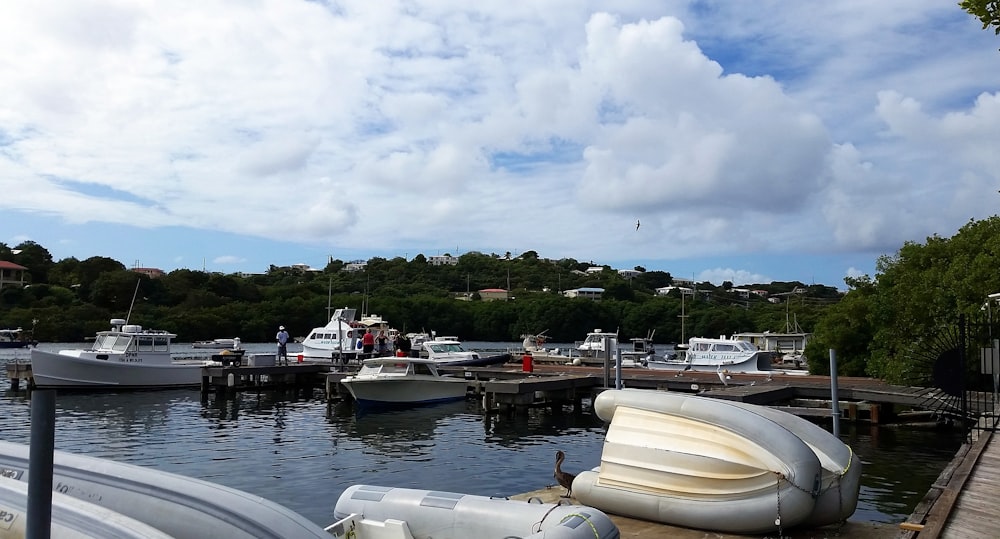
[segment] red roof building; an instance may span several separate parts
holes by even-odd
[[[0,260],[0,288],[7,286],[13,286],[24,287],[26,283],[25,280],[25,273],[29,270],[26,267],[7,261]]]

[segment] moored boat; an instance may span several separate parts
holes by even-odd
[[[304,360],[345,362],[362,358],[361,338],[369,330],[376,334],[380,331],[385,331],[390,346],[398,332],[393,328],[380,316],[373,314],[363,315],[361,319],[356,319],[356,309],[344,307],[335,309],[328,323],[324,326],[314,328],[302,342]]]
[[[229,349],[240,349],[242,345],[241,340],[238,338],[220,338],[209,340],[195,341],[192,345],[193,348],[204,349],[214,349],[218,350]]]
[[[341,382],[360,406],[388,406],[419,405],[460,400],[466,398],[467,384],[464,379],[441,374],[438,370],[438,363],[432,359],[401,357],[381,357],[363,360],[359,373],[343,378]]]
[[[598,509],[586,506],[531,502],[447,492],[365,485],[354,485],[345,490],[335,505],[335,523],[326,529],[334,538],[379,539],[425,538],[446,539],[491,538],[558,539],[618,539],[621,533],[608,516]]]
[[[146,329],[139,325],[127,324],[125,319],[111,319],[111,330],[98,332],[90,349],[65,349],[54,352],[32,349],[30,356],[32,372],[32,384],[37,388],[95,389],[107,388],[114,389],[190,387],[201,385],[201,368],[215,364],[211,361],[198,359],[172,359],[171,354],[171,341],[177,335],[164,331]]]
[[[7,328],[5,329],[0,329],[0,349],[7,348],[23,348],[37,345],[37,341],[34,341],[23,328],[18,327],[14,329]]]
[[[429,359],[442,366],[486,366],[506,363],[511,359],[511,355],[506,353],[487,356],[481,356],[478,352],[465,349],[456,336],[438,336],[432,340],[425,341],[421,346],[419,356]]]
[[[678,347],[679,354],[668,354],[648,359],[647,367],[653,369],[702,371],[740,373],[761,373],[773,370],[769,353],[763,352],[750,342],[743,340],[723,337],[715,338],[691,337],[686,347]]]

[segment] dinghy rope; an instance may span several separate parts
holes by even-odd
[[[589,516],[579,513],[572,513],[567,515],[559,522],[561,523],[572,517],[578,517],[584,520],[590,527],[593,532],[594,532],[595,538],[600,539],[600,535],[596,527],[590,520]]]

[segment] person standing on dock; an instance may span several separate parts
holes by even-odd
[[[281,365],[283,360],[285,365],[288,365],[287,350],[287,344],[289,340],[289,335],[285,329],[283,325],[279,327],[279,331],[276,336],[278,347],[277,364]]]
[[[371,332],[371,329],[367,329],[363,336],[361,340],[362,344],[362,350],[364,358],[368,358],[372,357],[373,351],[375,347],[375,340],[374,336]]]

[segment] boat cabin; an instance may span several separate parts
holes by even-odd
[[[165,331],[145,330],[139,325],[129,325],[122,319],[111,319],[112,330],[97,333],[92,350],[122,353],[127,352],[169,352],[172,338],[176,337],[176,335]]]

